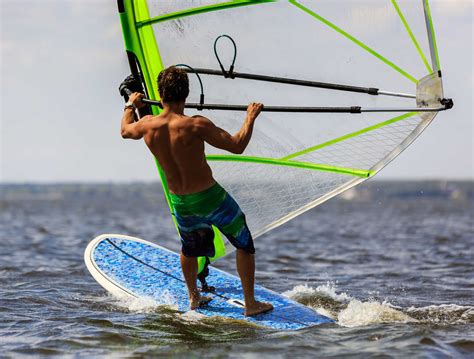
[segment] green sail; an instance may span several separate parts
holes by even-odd
[[[193,67],[220,70],[213,52],[214,41],[220,34],[228,34],[236,41],[238,49],[235,71],[382,89],[378,96],[349,92],[202,75],[207,103],[244,104],[255,101],[270,105],[301,106],[361,106],[365,108],[415,108],[404,113],[372,112],[358,114],[336,113],[262,113],[256,123],[252,140],[243,155],[232,155],[206,145],[206,154],[217,181],[230,192],[245,212],[250,230],[255,238],[373,176],[409,146],[434,118],[438,112],[418,112],[418,108],[440,106],[439,100],[443,95],[432,17],[427,1],[370,1],[346,2],[344,8],[335,2],[292,1],[205,1],[123,0],[118,3],[125,45],[131,65],[139,69],[149,99],[159,100],[156,79],[162,68],[183,62]],[[239,130],[245,115],[237,111],[204,111],[188,110],[189,115],[202,114],[230,132]],[[233,249],[219,231],[215,230],[216,255],[211,261],[230,253]],[[225,67],[229,67],[234,50],[223,41],[217,47]],[[199,87],[191,75],[190,102],[199,102]],[[162,170],[156,161],[164,191],[169,205],[169,192]],[[159,107],[152,106],[153,114],[159,114]],[[206,259],[199,258],[201,271]]]

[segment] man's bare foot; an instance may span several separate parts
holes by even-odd
[[[273,310],[273,306],[271,303],[255,301],[252,305],[246,306],[245,312],[245,316],[253,316],[259,314],[260,314]]]
[[[206,304],[212,300],[212,297],[198,295],[200,296],[192,298],[190,300],[190,306],[191,310],[194,310]]]

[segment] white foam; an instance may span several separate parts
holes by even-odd
[[[345,293],[338,294],[336,291],[336,283],[328,281],[326,284],[318,286],[315,288],[311,287],[306,284],[302,285],[297,285],[292,289],[281,294],[289,298],[300,302],[304,302],[311,299],[323,296],[325,297],[329,297],[337,301],[343,302],[348,301],[352,298]]]
[[[354,299],[350,301],[348,306],[338,314],[338,324],[347,327],[355,327],[381,323],[403,323],[418,322],[406,314],[396,309],[388,303],[382,303],[375,301],[362,302]]]
[[[321,314],[336,319],[339,325],[349,327],[354,327],[382,323],[392,323],[401,322],[405,323],[412,322],[417,322],[417,320],[404,313],[394,306],[387,302],[381,303],[375,300],[370,300],[363,302],[352,297],[346,293],[338,293],[336,283],[332,282],[327,282],[326,284],[318,286],[316,288],[306,285],[297,285],[292,289],[283,293],[284,296],[307,305]],[[331,298],[334,302],[323,301],[325,298]],[[341,310],[341,306],[346,308]]]
[[[207,316],[198,312],[194,310],[190,310],[180,315],[181,318],[186,321],[189,322],[193,323],[200,322],[201,319],[207,318]]]
[[[168,290],[164,290],[156,297],[160,298],[159,301],[151,297],[119,297],[114,297],[114,304],[120,307],[125,308],[132,312],[141,313],[146,313],[155,311],[157,307],[166,306],[177,311],[178,305],[176,300]]]
[[[124,303],[128,310],[132,311],[130,312],[143,313],[152,312],[156,307],[160,305],[160,304],[156,302],[153,298],[149,297],[138,297],[140,298],[127,299]]]

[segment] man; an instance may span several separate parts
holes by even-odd
[[[269,303],[255,301],[254,293],[254,280],[255,268],[253,240],[246,223],[245,216],[233,198],[214,180],[211,169],[205,158],[204,143],[237,154],[243,153],[250,140],[255,120],[263,108],[263,104],[253,103],[248,106],[246,119],[241,129],[233,135],[218,127],[208,119],[202,116],[189,117],[184,114],[185,100],[190,92],[187,72],[172,66],[160,72],[158,79],[158,87],[163,107],[161,114],[157,116],[145,116],[135,123],[135,109],[145,106],[141,101],[143,94],[133,93],[126,105],[121,127],[122,138],[140,139],[144,138],[146,144],[159,163],[164,172],[170,192],[170,197],[182,243],[181,260],[182,270],[189,293],[191,309],[195,309],[212,299],[200,295],[196,282],[198,272],[197,257],[204,256],[213,257],[215,252],[213,241],[214,235],[211,224],[216,226],[237,249],[237,270],[241,280],[245,301],[245,315],[250,316],[269,311],[274,307]]]

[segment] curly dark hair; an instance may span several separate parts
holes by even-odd
[[[178,68],[174,66],[171,66],[161,71],[157,79],[158,83],[158,88],[160,97],[162,102],[173,103],[180,102],[185,100],[189,94],[189,82],[187,73],[182,69]]]

